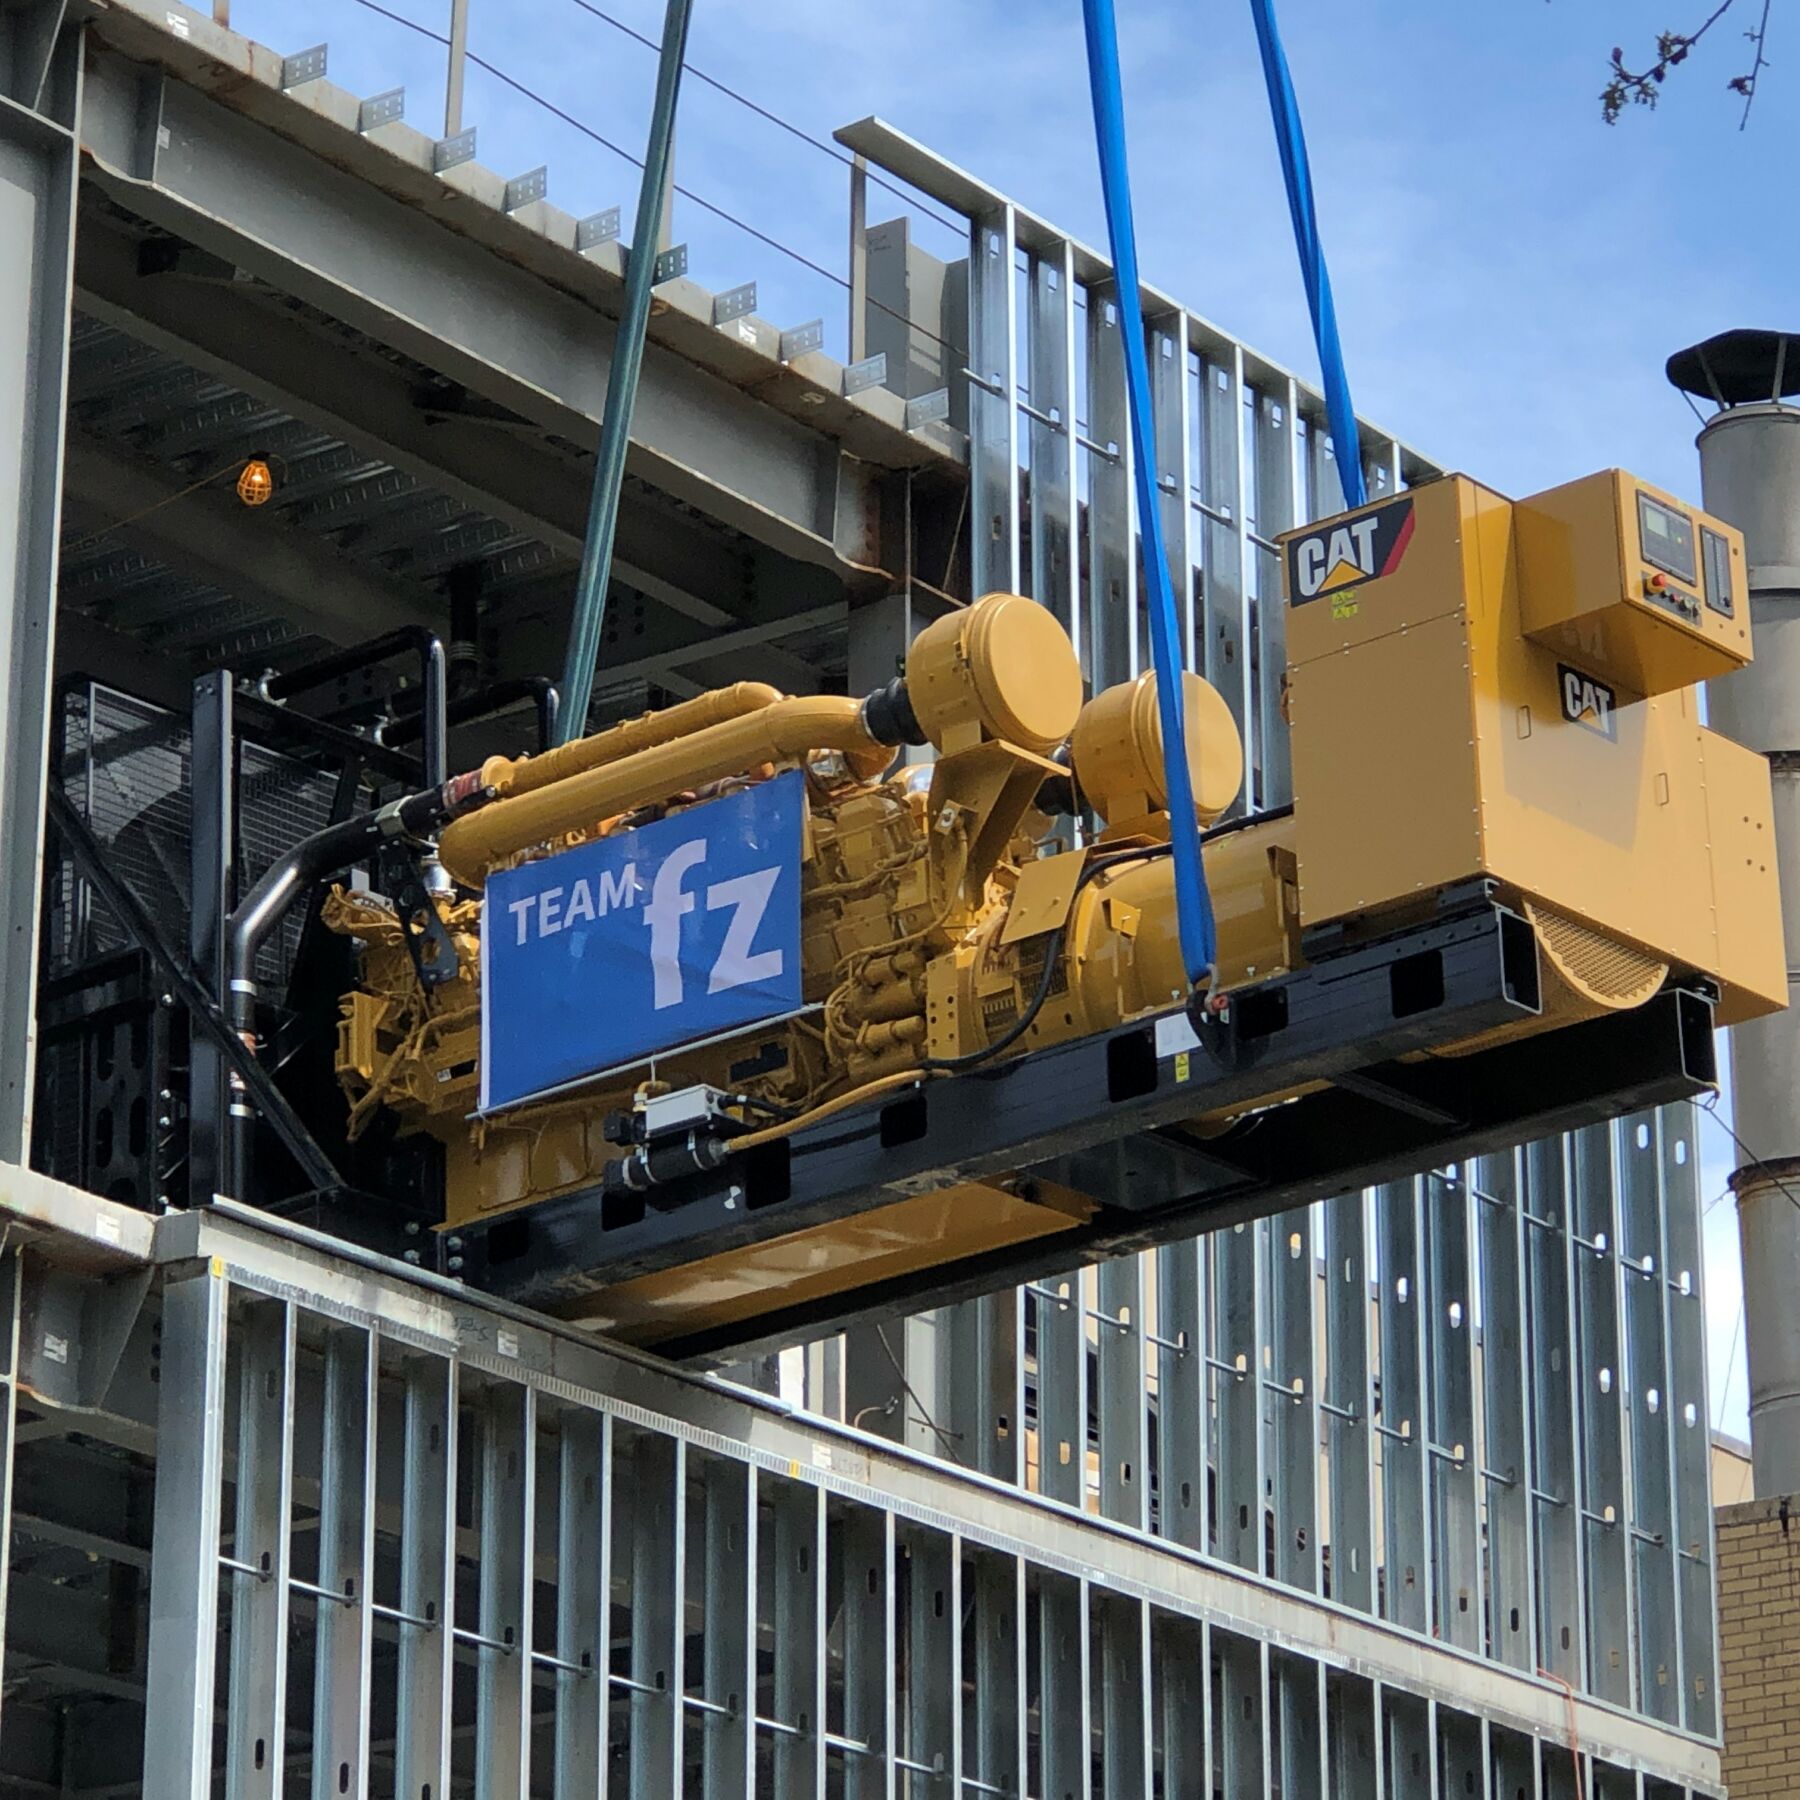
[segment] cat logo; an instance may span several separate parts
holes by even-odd
[[[1287,542],[1286,577],[1290,605],[1297,606],[1395,573],[1414,533],[1413,501],[1410,495],[1340,519]]]
[[[1558,678],[1562,711],[1565,719],[1616,742],[1616,695],[1612,688],[1569,666],[1558,663]]]

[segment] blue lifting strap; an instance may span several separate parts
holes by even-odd
[[[1272,0],[1250,0],[1266,81],[1295,238],[1321,367],[1333,449],[1346,507],[1355,508],[1366,504],[1366,489],[1360,449],[1360,436],[1345,369],[1328,270],[1319,236],[1311,175],[1302,124]]]
[[[1180,941],[1188,979],[1197,986],[1210,972],[1215,959],[1215,923],[1202,862],[1200,833],[1185,746],[1180,630],[1161,524],[1148,368],[1126,150],[1116,28],[1112,0],[1084,0],[1088,60],[1103,193],[1111,246],[1128,391],[1138,522],[1142,537],[1158,703],[1164,752]]]

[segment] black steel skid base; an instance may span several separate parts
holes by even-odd
[[[1220,1017],[1179,1011],[973,1072],[926,1081],[732,1157],[720,1170],[638,1196],[584,1190],[514,1212],[463,1233],[466,1278],[485,1291],[574,1320],[603,1288],[967,1181],[1009,1174],[1052,1181],[1095,1202],[1093,1217],[1069,1230],[657,1345],[659,1353],[690,1361],[724,1360],[1008,1287],[1080,1263],[1176,1239],[1704,1091],[1715,1083],[1711,998],[1703,991],[1672,988],[1641,1008],[1457,1057],[1408,1058],[1539,1014],[1536,936],[1523,919],[1484,898],[1470,907],[1236,994]],[[1205,1141],[1175,1128],[1198,1115],[1265,1099],[1314,1082],[1330,1084],[1241,1120]]]

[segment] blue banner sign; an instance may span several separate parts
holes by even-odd
[[[495,1109],[671,1048],[798,1010],[802,1004],[800,960],[800,872],[804,802],[802,774],[791,772],[660,821],[494,875],[486,882],[483,920],[481,1108]]]

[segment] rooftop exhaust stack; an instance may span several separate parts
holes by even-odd
[[[1800,1008],[1795,1007],[1795,956],[1800,950],[1800,407],[1788,403],[1800,390],[1800,334],[1735,329],[1671,356],[1666,370],[1674,386],[1717,409],[1697,437],[1705,508],[1744,532],[1756,659],[1749,668],[1708,684],[1709,722],[1769,759],[1789,970],[1790,1009],[1739,1025],[1730,1033],[1736,1128],[1749,1154],[1732,1179],[1738,1202],[1745,1305],[1755,1492],[1759,1497],[1800,1493],[1800,1190]]]

